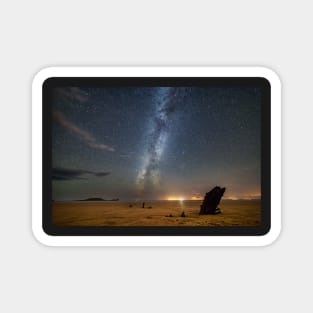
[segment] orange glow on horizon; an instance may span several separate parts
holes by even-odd
[[[166,199],[169,201],[184,201],[185,199],[185,197],[179,196],[171,196]]]
[[[197,189],[191,190],[190,192],[182,190],[171,190],[173,191],[168,190],[168,193],[163,194],[163,200],[174,201],[203,201],[206,195],[211,189],[210,187],[206,187],[208,188],[203,190]],[[234,188],[226,188],[226,191],[221,200],[261,200],[261,194],[259,189],[255,189],[237,190],[233,187]]]
[[[202,200],[205,198],[201,197],[197,197],[193,196],[192,198],[191,196],[191,200]]]
[[[239,194],[235,195],[233,194],[224,196],[222,199],[227,200],[249,200],[260,199],[261,197],[262,196],[258,193],[249,193],[251,194],[237,195]],[[164,200],[171,201],[203,201],[204,197],[202,196],[191,196],[193,195],[187,196],[180,196],[175,195],[171,196],[167,196],[163,198]]]
[[[249,200],[260,199],[261,197],[261,195],[256,193],[254,194],[250,194],[235,196],[229,195],[231,196],[224,197],[225,200]]]
[[[188,197],[180,196],[170,196],[166,197],[166,200],[169,201],[184,201],[199,200],[203,200],[203,197],[198,197],[192,196]]]

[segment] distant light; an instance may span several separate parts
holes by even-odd
[[[170,201],[178,201],[182,202],[185,201],[185,198],[181,197],[171,196],[173,197],[168,197],[167,200]]]

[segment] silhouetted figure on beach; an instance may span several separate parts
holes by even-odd
[[[145,206],[145,202],[142,203],[142,208],[146,207]]]
[[[221,199],[225,192],[226,188],[223,188],[216,186],[211,191],[206,193],[205,197],[201,206],[200,205],[200,210],[199,215],[206,214],[217,214],[222,213],[220,209],[217,207],[219,204]]]

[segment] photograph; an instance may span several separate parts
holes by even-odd
[[[124,226],[259,226],[261,222],[261,122],[262,88],[250,84],[249,86],[69,86],[57,86],[51,89],[49,103],[51,107],[51,198],[52,224],[56,226]]]

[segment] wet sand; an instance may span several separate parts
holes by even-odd
[[[211,215],[199,215],[200,206],[203,201],[145,201],[145,208],[142,208],[142,202],[98,201],[93,201],[87,202],[83,201],[69,202],[53,202],[52,207],[52,216],[53,224],[60,226],[256,226],[260,224],[261,216],[260,200],[222,200],[219,206],[223,214]],[[185,217],[180,217],[184,211]]]

